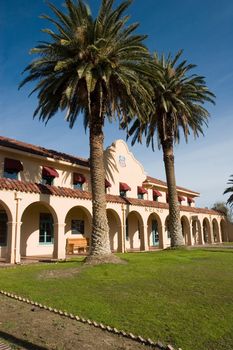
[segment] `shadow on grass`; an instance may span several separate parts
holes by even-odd
[[[213,248],[207,248],[205,249],[201,249],[201,251],[208,252],[212,252],[216,253],[216,252],[220,253],[218,252],[223,253],[231,253],[231,254],[233,253],[233,249],[231,247],[231,251],[230,249],[227,249],[223,248],[225,249]]]
[[[1,331],[0,332],[0,340],[1,338],[6,340],[12,344],[17,345],[21,347],[23,347],[23,349],[36,350],[49,350],[49,349],[32,343],[14,336],[8,333]]]

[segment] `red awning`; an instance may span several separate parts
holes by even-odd
[[[153,192],[153,196],[158,197],[162,196],[162,195],[159,191],[154,189]]]
[[[180,202],[185,201],[185,197],[178,195],[178,201]]]
[[[42,176],[53,177],[59,177],[59,175],[57,171],[53,168],[49,167],[43,167],[42,172]]]
[[[195,202],[193,198],[189,197],[187,198],[188,202],[189,203],[194,203]]]
[[[82,184],[86,182],[86,179],[84,175],[78,173],[74,173],[73,176],[73,184],[81,183]]]
[[[120,183],[120,191],[131,191],[131,188],[125,183]]]
[[[5,158],[4,163],[4,170],[10,172],[18,172],[23,171],[23,167],[22,163],[18,160],[7,158]]]
[[[138,186],[137,190],[138,188],[138,194],[147,194],[148,192],[146,189],[140,186]]]
[[[112,187],[111,183],[106,179],[105,180],[105,188],[107,188]]]

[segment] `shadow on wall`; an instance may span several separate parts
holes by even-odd
[[[104,162],[106,177],[112,181],[114,184],[114,180],[113,173],[116,172],[120,173],[119,172],[118,167],[117,169],[116,159],[113,154],[114,153],[116,153],[116,151],[111,149],[107,149],[104,153]]]

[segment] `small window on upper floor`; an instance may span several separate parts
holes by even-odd
[[[5,158],[4,163],[4,176],[5,178],[14,179],[18,180],[18,175],[20,171],[23,171],[23,167],[22,163],[18,160],[7,158]]]
[[[153,201],[154,201],[158,202],[158,198],[163,195],[157,190],[155,188],[153,191]]]
[[[42,172],[42,178],[41,183],[45,185],[53,185],[54,181],[55,176],[56,177],[59,177],[59,175],[55,169],[50,167],[43,167]]]
[[[179,195],[178,196],[178,201],[180,205],[182,205],[182,201],[185,201],[185,198],[183,196]]]
[[[125,183],[121,183],[119,184],[119,188],[120,196],[123,197],[127,197],[127,191],[131,191],[131,188]]]
[[[144,199],[144,195],[148,193],[148,191],[142,187],[140,186],[138,186],[137,191],[138,195],[138,199]]]
[[[83,190],[83,186],[86,181],[86,179],[84,175],[77,173],[73,173],[73,188],[76,189]]]

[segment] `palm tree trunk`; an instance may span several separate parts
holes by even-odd
[[[102,122],[99,117],[96,118],[92,117],[90,124],[90,135],[89,139],[90,145],[90,169],[91,175],[92,197],[93,220],[92,227],[92,234],[90,254],[92,256],[98,256],[107,255],[111,254],[109,238],[109,230],[106,209],[105,181],[105,175],[103,155],[103,146],[104,138],[103,131]]]
[[[183,246],[184,242],[182,234],[180,218],[180,212],[178,202],[175,175],[174,161],[173,140],[167,140],[162,143],[164,158],[165,169],[167,182],[168,193],[169,213],[169,231],[171,235],[171,247]]]

